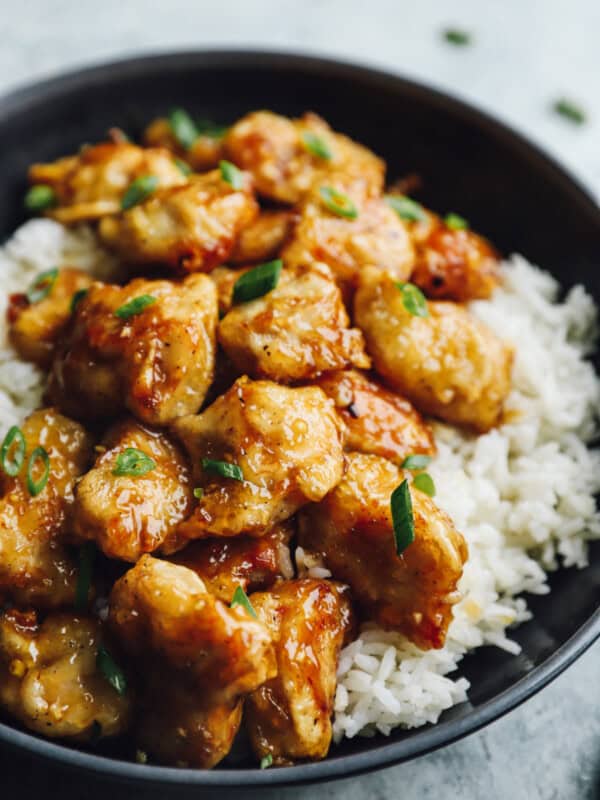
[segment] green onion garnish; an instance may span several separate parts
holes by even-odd
[[[193,145],[198,136],[198,131],[194,122],[188,113],[183,108],[176,108],[169,113],[168,118],[172,134],[180,146],[187,150]]]
[[[210,120],[205,119],[196,121],[196,127],[199,135],[215,139],[220,139],[224,137],[228,130],[228,126],[223,125],[219,125]]]
[[[269,753],[261,759],[260,764],[260,769],[266,769],[272,766],[273,760],[272,754]]]
[[[125,320],[140,313],[156,302],[156,297],[149,295],[141,295],[124,304],[115,310],[115,316]]]
[[[153,175],[144,175],[134,180],[127,189],[121,201],[121,209],[125,211],[135,206],[144,201],[154,193],[159,184],[159,180],[157,176]]]
[[[246,610],[252,617],[257,618],[257,614],[251,604],[249,599],[241,585],[239,585],[235,590],[230,606],[231,609],[239,605],[244,607]]]
[[[554,102],[553,109],[556,113],[562,116],[566,119],[575,124],[580,125],[584,124],[586,120],[586,114],[583,109],[571,101],[565,98],[561,98]]]
[[[444,38],[447,42],[457,46],[465,46],[471,44],[471,35],[466,31],[458,29],[446,29],[443,33]]]
[[[331,160],[333,154],[327,142],[322,137],[310,132],[306,132],[303,136],[303,143],[307,151],[313,155],[324,160]]]
[[[349,197],[338,191],[334,188],[329,186],[322,186],[319,190],[320,195],[324,204],[328,210],[337,215],[354,221],[358,216],[358,211],[354,203]]]
[[[429,317],[429,312],[427,302],[424,295],[418,287],[411,283],[401,283],[399,282],[395,284],[402,296],[403,304],[405,308],[411,315],[419,317]]]
[[[75,607],[78,612],[83,613],[87,610],[89,592],[91,587],[94,560],[96,552],[96,548],[94,542],[89,541],[84,543],[79,550],[79,566],[76,586],[75,599]]]
[[[193,497],[199,500],[203,498],[204,494],[204,489],[201,487],[197,487],[193,489]]]
[[[401,465],[401,468],[409,470],[420,470],[426,468],[432,460],[430,456],[422,454],[411,454],[405,458]]]
[[[260,265],[240,276],[236,282],[233,289],[233,303],[238,303],[247,302],[262,296],[273,290],[277,286],[283,265],[282,260],[278,259]]]
[[[193,171],[189,164],[181,159],[175,157],[174,162],[176,166],[184,176],[190,175]]]
[[[244,179],[243,172],[238,169],[235,165],[228,161],[222,160],[219,164],[222,179],[230,185],[233,189],[238,190],[242,189],[244,185]]]
[[[118,454],[112,474],[116,476],[132,476],[137,477],[142,476],[155,469],[156,463],[152,458],[142,451],[136,448],[128,447]]]
[[[70,305],[70,311],[72,315],[81,301],[87,294],[89,290],[87,289],[80,289],[73,294]]]
[[[397,555],[401,555],[404,550],[414,541],[414,520],[412,506],[408,481],[405,479],[392,493],[390,500],[395,546]]]
[[[38,445],[32,452],[28,460],[26,478],[28,491],[32,497],[38,496],[47,484],[50,472],[50,459],[46,450],[42,447]],[[43,466],[43,471],[39,479],[35,480],[33,475],[35,466],[39,460]]]
[[[26,444],[24,435],[21,429],[16,426],[12,426],[7,433],[3,441],[0,451],[0,463],[4,472],[11,477],[15,477],[20,471],[24,462],[26,450]],[[14,451],[11,458],[8,456],[14,443]]]
[[[56,281],[59,272],[58,268],[53,268],[39,274],[26,293],[27,298],[30,304],[34,304],[40,301],[49,295]]]
[[[397,213],[400,218],[409,221],[421,221],[426,219],[426,214],[423,208],[420,204],[408,197],[403,195],[385,195],[385,202]]]
[[[206,471],[222,477],[225,477],[240,481],[244,480],[241,468],[237,465],[228,462],[203,458],[201,462],[202,468]]]
[[[414,487],[431,497],[434,497],[436,492],[434,481],[428,473],[423,472],[417,475],[413,479],[413,483]]]
[[[122,696],[126,694],[127,684],[124,673],[116,663],[110,653],[102,646],[100,646],[97,653],[96,664],[98,668],[112,687]]]
[[[448,228],[455,230],[463,230],[468,229],[469,225],[468,221],[459,215],[454,213],[450,213],[445,217],[444,221]]]
[[[48,185],[39,184],[31,187],[27,192],[24,199],[24,204],[27,210],[34,212],[44,210],[52,207],[56,204],[57,198],[54,190]]]

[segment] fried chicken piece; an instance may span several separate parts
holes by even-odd
[[[412,454],[434,455],[436,450],[432,431],[417,411],[407,400],[392,392],[356,370],[329,373],[319,379],[316,384],[335,402],[336,408],[345,425],[346,431],[345,443],[348,450],[374,454],[387,458],[400,466],[406,457]]]
[[[99,622],[86,617],[62,613],[51,614],[40,624],[34,611],[7,610],[0,617],[0,705],[28,729],[50,738],[67,738],[79,742],[96,741],[98,737],[113,737],[127,730],[130,714],[130,697],[117,692],[97,666],[97,657],[102,638],[102,631]]]
[[[352,611],[345,588],[324,580],[300,579],[282,583],[270,591],[252,595],[251,602],[258,616],[269,628],[275,642],[278,674],[250,695],[246,702],[246,725],[254,752],[260,760],[270,754],[275,765],[289,764],[302,759],[319,759],[327,756],[332,736],[331,718],[336,687],[336,675],[338,655],[344,641],[352,628]]]
[[[109,623],[125,650],[142,664],[158,657],[169,668],[183,671],[196,686],[202,688],[205,705],[212,704],[226,704],[255,689],[277,673],[270,634],[264,624],[253,618],[243,606],[228,607],[210,593],[201,579],[191,569],[154,558],[146,553],[114,586],[111,593]]]
[[[222,137],[200,134],[188,149],[182,147],[174,135],[169,120],[163,117],[153,120],[144,132],[144,143],[151,147],[162,147],[166,148],[182,159],[196,172],[204,172],[216,168],[222,157]]]
[[[61,539],[66,530],[68,513],[73,501],[73,489],[75,481],[87,468],[92,456],[92,440],[82,426],[49,408],[34,411],[20,427],[27,443],[23,465],[15,478],[0,472],[0,593],[23,605],[34,604],[38,607],[57,607],[71,602],[74,596],[76,580],[76,568],[64,549]],[[42,446],[49,456],[49,471],[47,483],[37,495],[31,496],[27,481],[27,465],[34,450]],[[41,461],[36,460],[31,472],[35,482],[39,481]]]
[[[319,501],[339,482],[343,473],[342,426],[332,403],[318,387],[290,388],[266,381],[254,381],[242,376],[231,388],[200,415],[181,418],[174,422],[172,429],[186,447],[196,471],[196,485],[204,488],[204,494],[191,516],[178,526],[178,536],[184,539],[205,538],[209,536],[236,536],[242,534],[261,536],[276,524],[290,517],[304,504]],[[214,470],[202,468],[204,459],[226,463],[228,469],[240,469],[244,480],[221,476]]]
[[[261,212],[254,222],[242,231],[234,249],[229,258],[230,262],[234,264],[246,264],[254,262],[266,262],[276,257],[292,230],[296,219],[296,214],[290,211],[278,210],[267,210]]]
[[[258,213],[258,205],[253,195],[250,177],[244,173],[242,189],[235,189],[222,178],[220,169],[205,174],[190,176],[185,185],[156,191],[150,198],[115,217],[102,219],[99,228],[100,239],[128,263],[142,265],[160,263],[178,271],[188,272],[209,271],[229,257],[242,230],[254,220]]]
[[[442,647],[452,615],[452,607],[458,598],[457,587],[467,556],[466,543],[451,521],[427,495],[411,487],[410,492],[413,510],[415,533],[414,541],[398,556],[396,551],[389,497],[404,478],[402,472],[391,462],[374,455],[349,454],[346,475],[342,481],[320,504],[307,507],[300,515],[300,545],[321,555],[334,577],[347,583],[365,618],[401,632],[422,649]]]
[[[300,202],[317,181],[327,182],[331,175],[342,175],[363,187],[366,193],[376,195],[382,193],[385,169],[384,162],[363,146],[340,134],[333,132],[324,120],[309,112],[301,118],[292,120],[268,111],[256,111],[245,116],[230,128],[224,140],[224,150],[228,158],[240,167],[252,173],[257,191],[264,197],[291,205]],[[319,144],[330,157],[314,154]]]
[[[70,318],[73,299],[77,292],[86,290],[93,281],[89,274],[77,269],[63,268],[57,272],[55,279],[50,276],[45,280],[42,275],[30,290],[31,301],[26,293],[10,294],[7,315],[10,341],[21,358],[33,362],[45,370],[50,367],[57,342],[63,333]],[[49,287],[47,294],[38,300],[35,295],[45,291],[45,287]]]
[[[55,358],[49,386],[49,397],[74,416],[91,419],[112,417],[126,407],[142,422],[152,425],[163,425],[181,415],[194,412],[200,407],[213,378],[215,355],[215,329],[217,321],[217,303],[215,285],[206,275],[192,275],[179,284],[164,280],[150,281],[136,278],[124,287],[95,283],[78,305],[64,343]]]
[[[406,396],[422,412],[436,416],[451,423],[467,426],[484,433],[501,421],[504,402],[510,390],[513,349],[462,307],[450,302],[428,302],[428,317],[414,316],[405,307],[402,293],[389,277],[376,270],[367,270],[355,298],[355,319],[364,334],[375,369],[392,389]]]
[[[33,164],[29,170],[29,180],[32,185],[42,184],[52,187],[56,198],[56,205],[44,213],[65,224],[97,219],[118,213],[121,209],[121,201],[131,183],[138,178],[150,175],[157,177],[160,187],[178,186],[186,183],[187,179],[175,162],[172,155],[168,150],[160,148],[143,148],[128,142],[106,142],[95,145],[83,147],[78,155],[64,157],[54,162]]]
[[[79,540],[94,540],[107,557],[135,562],[145,553],[159,550],[174,532],[178,523],[190,513],[192,504],[192,490],[188,466],[180,450],[162,433],[143,427],[132,420],[128,419],[119,423],[108,432],[102,443],[102,450],[93,467],[76,486],[72,518],[72,532]],[[136,473],[114,474],[120,471],[119,464],[132,448],[151,458],[148,471],[142,474]]]
[[[360,330],[352,328],[339,289],[333,279],[330,270],[324,265],[315,265],[311,268],[301,266],[283,269],[277,287],[260,298],[234,306],[219,323],[218,334],[220,345],[239,370],[257,378],[266,378],[283,383],[289,383],[311,379],[326,371],[343,368],[352,365],[368,369],[370,362],[364,350],[364,341]]]

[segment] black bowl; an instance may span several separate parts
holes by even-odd
[[[33,161],[48,159],[76,150],[82,142],[99,140],[110,126],[118,125],[135,136],[152,117],[178,104],[225,124],[250,109],[267,108],[293,115],[310,109],[320,113],[338,129],[367,144],[388,160],[390,178],[416,171],[423,179],[422,200],[439,211],[456,211],[468,218],[476,229],[490,237],[504,253],[519,252],[553,272],[566,287],[581,281],[600,302],[600,211],[588,193],[559,166],[516,133],[473,108],[430,89],[386,73],[319,58],[273,53],[216,51],[132,59],[73,73],[16,92],[0,100],[0,239],[6,236],[23,220],[22,203],[27,166]],[[585,570],[562,570],[551,577],[552,594],[543,598],[530,598],[535,617],[514,632],[523,652],[514,657],[492,648],[482,648],[464,659],[460,670],[472,683],[468,702],[445,713],[438,725],[371,739],[354,739],[332,749],[328,759],[318,763],[261,771],[247,764],[201,771],[137,765],[123,760],[117,752],[97,755],[52,743],[0,723],[0,742],[59,763],[109,777],[153,785],[246,787],[315,781],[347,776],[413,758],[465,736],[516,706],[557,676],[600,635],[600,545],[591,547],[591,564]]]

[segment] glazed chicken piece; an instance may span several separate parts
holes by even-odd
[[[116,214],[121,210],[121,202],[128,188],[135,179],[151,175],[157,177],[159,187],[179,186],[186,183],[187,179],[175,162],[172,155],[168,150],[160,148],[143,148],[127,142],[107,142],[84,147],[79,154],[62,158],[54,162],[33,164],[29,171],[29,182],[34,185],[42,184],[52,188],[56,199],[55,205],[44,213],[63,223],[70,224]]]
[[[260,760],[270,754],[275,765],[289,764],[302,759],[319,759],[327,756],[332,736],[331,718],[336,687],[336,672],[339,651],[353,628],[352,611],[345,587],[324,580],[300,579],[285,582],[267,592],[252,595],[251,602],[259,618],[270,630],[274,640],[277,659],[278,674],[250,695],[246,702],[246,725],[254,752]]]
[[[324,265],[316,265],[312,268],[300,267],[283,269],[276,288],[257,299],[236,305],[219,323],[218,336],[220,345],[239,370],[257,378],[266,378],[284,383],[311,379],[326,371],[343,368],[352,365],[368,369],[370,362],[364,350],[364,342],[361,332],[350,324],[340,291],[333,279],[330,270]]]
[[[242,231],[237,241],[235,248],[229,257],[229,261],[234,264],[248,264],[254,262],[266,262],[276,257],[292,230],[296,219],[296,214],[290,211],[274,210],[266,210],[261,212],[254,222]]]
[[[116,424],[106,435],[94,466],[77,484],[72,515],[72,532],[79,540],[93,540],[107,557],[135,562],[145,553],[159,550],[174,533],[177,525],[191,512],[192,492],[188,467],[180,449],[163,434],[144,427],[129,419]]]
[[[93,281],[90,275],[78,269],[64,268],[53,274],[42,274],[33,284],[28,293],[10,294],[7,313],[10,341],[21,358],[33,362],[45,370],[50,367],[56,345],[70,318],[74,296],[79,292],[85,291]]]
[[[346,475],[342,481],[320,504],[307,507],[300,515],[300,545],[308,550],[320,554],[335,578],[350,584],[353,597],[365,618],[401,632],[422,649],[442,647],[452,615],[452,606],[459,598],[457,588],[467,556],[466,543],[451,521],[427,495],[411,487],[410,492],[414,517],[415,539],[399,556],[396,551],[390,504],[390,496],[403,480],[403,472],[388,460],[373,455],[349,454]]]
[[[76,568],[63,547],[62,536],[66,532],[68,512],[73,502],[73,489],[75,481],[87,468],[92,456],[92,441],[82,426],[49,408],[34,411],[21,426],[26,443],[25,458],[19,472],[14,478],[0,471],[0,593],[21,605],[34,604],[38,607],[57,607],[73,601],[76,581]],[[49,472],[47,482],[38,494],[32,497],[27,480],[27,466],[32,452],[42,446],[49,456]],[[31,471],[35,484],[41,482],[44,467],[41,459],[36,459]]]
[[[173,562],[187,567],[195,572],[203,581],[209,592],[225,603],[230,603],[238,586],[242,587],[247,594],[266,589],[279,580],[292,578],[294,573],[290,554],[289,543],[295,529],[289,520],[276,526],[259,538],[255,537],[242,536],[229,539],[219,538],[193,542],[172,558]]]
[[[432,431],[417,411],[408,401],[355,370],[329,373],[318,380],[317,384],[333,400],[346,428],[345,444],[348,450],[374,454],[387,458],[400,466],[406,457],[412,454],[434,455],[436,450]]]
[[[220,169],[205,174],[190,176],[185,185],[157,191],[147,200],[112,218],[103,219],[99,227],[100,239],[126,262],[141,265],[160,263],[182,272],[209,271],[229,257],[242,230],[254,220],[258,213],[258,205],[253,195],[251,179],[244,173],[242,189],[235,189],[222,178]]]
[[[185,148],[179,143],[174,135],[169,119],[162,117],[151,122],[144,132],[144,143],[151,147],[164,147],[186,162],[196,172],[203,172],[216,168],[222,157],[222,136],[207,135],[201,133],[194,141],[189,148]]]
[[[333,132],[324,120],[311,113],[294,120],[266,111],[256,111],[245,116],[229,129],[224,141],[225,156],[242,168],[252,173],[258,193],[269,199],[289,204],[298,204],[317,181],[326,182],[333,175],[341,175],[363,187],[366,194],[381,195],[386,164],[369,150],[343,135]]]
[[[97,665],[98,652],[103,638],[99,622],[90,618],[63,613],[50,614],[40,625],[35,611],[6,610],[0,617],[0,705],[27,728],[48,738],[66,738],[81,742],[115,736],[124,732],[128,725],[130,714],[130,700],[127,694],[121,695],[108,681]]]
[[[375,369],[392,389],[407,397],[421,411],[455,424],[468,426],[483,433],[501,422],[504,401],[510,391],[513,350],[482,323],[471,316],[465,308],[450,302],[429,302],[427,317],[412,315],[404,304],[404,296],[393,280],[379,271],[371,269],[365,272],[355,299],[355,319],[364,334]]]
[[[196,472],[195,484],[205,490],[192,515],[178,527],[178,536],[184,539],[194,539],[212,536],[263,535],[276,524],[292,516],[302,505],[322,499],[341,479],[343,472],[342,427],[331,400],[317,387],[289,388],[266,381],[253,381],[243,377],[201,414],[177,419],[171,428],[187,448]],[[223,469],[236,472],[239,479],[222,476]]]
[[[162,425],[181,415],[195,412],[201,405],[213,377],[215,357],[215,329],[217,321],[217,303],[215,285],[206,275],[192,275],[179,284],[164,280],[150,281],[136,279],[124,287],[95,283],[77,306],[67,336],[54,361],[48,393],[59,406],[75,416],[94,419],[114,416],[126,407],[145,424]]]

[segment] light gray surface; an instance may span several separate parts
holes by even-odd
[[[215,2],[168,0],[160,4],[135,0],[21,0],[0,0],[0,92],[58,71],[135,52],[230,45],[313,51],[378,65],[427,82],[471,100],[528,134],[549,150],[600,196],[600,91],[600,1],[591,0],[456,0],[451,4],[433,0],[235,0]],[[596,646],[543,693],[488,729],[444,750],[408,764],[363,777],[317,787],[247,794],[265,800],[278,797],[318,800],[372,798],[491,800],[585,800],[600,797],[600,645]],[[0,797],[89,798],[143,797],[138,792],[112,790],[36,765],[34,769],[23,760],[0,754]],[[586,107],[590,121],[579,129],[548,111],[553,99],[566,94]],[[474,32],[475,44],[467,49],[453,48],[441,42],[440,31],[451,24]]]

